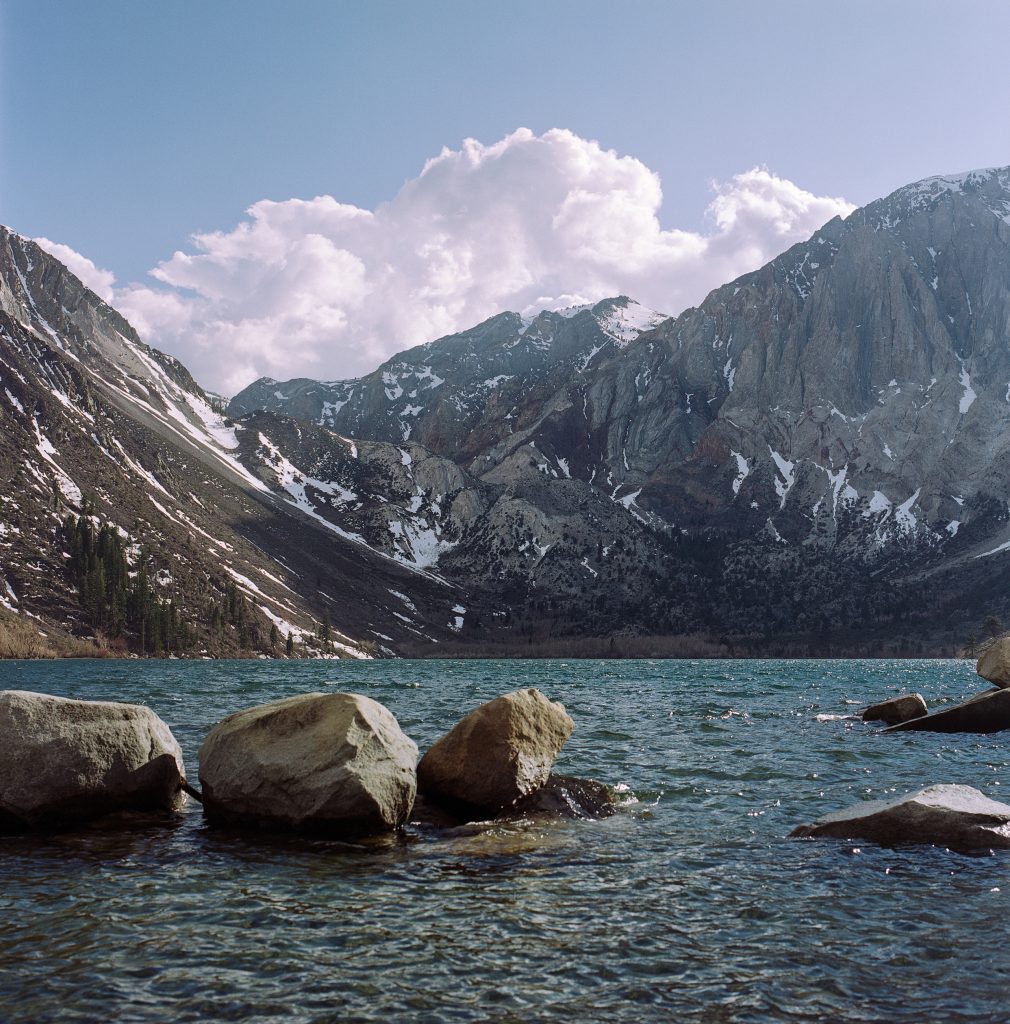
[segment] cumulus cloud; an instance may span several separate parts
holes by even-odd
[[[705,232],[685,231],[661,226],[662,187],[658,176],[641,162],[559,128],[540,135],[520,129],[490,146],[468,138],[458,149],[444,149],[390,200],[369,211],[341,203],[331,196],[255,203],[233,230],[193,235],[189,251],[176,253],[151,271],[157,285],[133,285],[116,290],[115,303],[149,342],[180,357],[204,385],[231,394],[259,375],[335,378],[364,374],[400,349],[466,328],[506,308],[526,313],[624,293],[662,312],[674,313],[700,301],[710,289],[756,268],[833,217],[853,209],[844,199],[816,196],[763,169],[751,169],[724,183],[714,183]]]
[[[115,277],[112,272],[97,267],[93,261],[66,245],[52,241],[44,237],[31,239],[43,249],[53,255],[77,276],[86,286],[108,302],[113,302]]]

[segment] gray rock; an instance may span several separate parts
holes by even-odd
[[[920,694],[916,693],[891,698],[868,707],[863,713],[862,718],[864,722],[882,721],[889,725],[894,725],[927,715],[928,709],[924,699]]]
[[[1001,689],[976,696],[954,707],[889,727],[885,732],[906,731],[926,731],[950,733],[990,733],[1010,729],[1010,690]]]
[[[573,730],[574,724],[561,704],[552,702],[534,688],[503,695],[475,709],[429,749],[418,766],[418,785],[425,795],[439,802],[493,815],[513,806],[517,801],[545,785],[554,761]]]
[[[200,769],[205,815],[214,823],[356,835],[389,831],[407,820],[415,796],[417,747],[401,730],[392,712],[368,697],[347,693],[308,693],[240,711],[213,727],[200,749]]]
[[[1010,637],[1000,637],[992,642],[977,661],[976,670],[978,675],[1002,689],[1010,686]]]
[[[181,750],[167,725],[149,708],[132,704],[72,700],[40,693],[11,690],[0,692],[0,831],[63,828],[120,810],[176,810],[186,801],[179,785],[184,775]]]
[[[959,850],[1010,849],[1010,805],[993,801],[974,788],[960,785],[941,784],[928,787],[890,800],[865,802],[821,818],[810,825],[798,827],[790,835],[797,837],[824,837],[867,840],[885,845],[904,843],[922,843],[940,845]]]

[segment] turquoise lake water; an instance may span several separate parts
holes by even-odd
[[[788,839],[789,830],[827,811],[940,782],[963,783],[1010,802],[1010,740],[1003,736],[881,735],[851,717],[864,705],[904,691],[920,691],[932,706],[961,699],[984,688],[967,661],[481,662],[96,662],[0,663],[0,687],[147,703],[168,722],[183,746],[190,778],[197,778],[197,749],[209,726],[235,710],[300,692],[338,688],[367,694],[387,705],[422,750],[476,704],[517,687],[535,686],[566,705],[577,726],[557,769],[628,787],[629,804],[608,821],[506,826],[446,839],[412,829],[377,849],[316,840],[242,838],[206,829],[195,803],[173,824],[132,830],[93,828],[55,837],[0,837],[0,1022],[25,1021],[493,1021],[508,1022],[1007,1021],[1009,969],[1002,945],[1010,904],[1010,855],[967,857],[932,848],[882,849],[871,844]]]

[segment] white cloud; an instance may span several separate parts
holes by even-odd
[[[177,252],[151,272],[158,286],[133,285],[116,291],[115,303],[149,342],[180,357],[204,385],[231,394],[257,376],[337,378],[365,374],[398,350],[471,326],[506,308],[526,312],[625,293],[654,308],[673,313],[700,301],[710,289],[754,269],[835,216],[853,209],[843,198],[818,197],[762,169],[749,170],[714,188],[707,232],[664,229],[659,218],[663,195],[659,177],[642,163],[560,129],[538,136],[521,128],[492,146],[468,138],[458,150],[444,149],[392,199],[369,212],[328,197],[256,202],[233,230],[194,235],[190,252]]]
[[[68,246],[50,240],[44,237],[31,239],[43,249],[53,255],[72,271],[86,286],[108,302],[113,301],[113,287],[116,278],[112,272],[97,267],[94,262]]]

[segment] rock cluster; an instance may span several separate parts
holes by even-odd
[[[180,747],[166,724],[149,708],[135,704],[83,701],[24,691],[1,691],[0,696],[0,831],[61,828],[122,810],[172,810],[180,808],[186,796],[181,792],[184,770]]]
[[[249,828],[299,831],[351,837],[391,831],[409,820],[413,809],[423,823],[436,826],[497,817],[602,817],[614,812],[611,790],[597,782],[552,774],[553,763],[575,726],[563,707],[529,688],[501,696],[473,710],[429,750],[418,767],[418,749],[387,708],[367,697],[351,693],[307,693],[230,714],[210,730],[200,749],[201,796],[185,782],[180,748],[165,723],[147,708],[136,705],[79,701],[19,691],[0,692],[0,830],[68,827],[120,809],[179,809],[188,791],[201,798],[208,823]],[[420,780],[423,796],[414,809]]]

